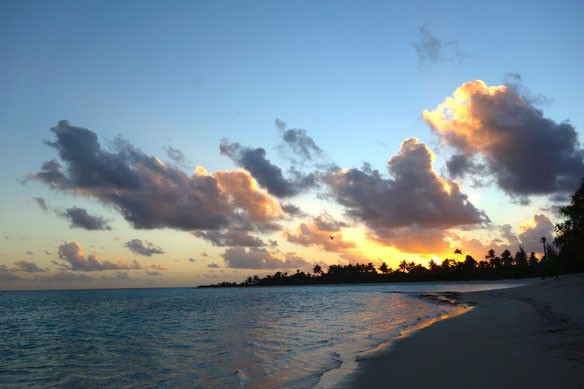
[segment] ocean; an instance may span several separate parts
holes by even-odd
[[[0,388],[13,388],[294,388],[333,387],[356,367],[356,361],[386,346],[391,339],[431,319],[452,313],[461,307],[412,296],[414,292],[472,291],[513,286],[509,283],[449,283],[445,284],[410,284],[198,289],[194,288],[0,292]]]

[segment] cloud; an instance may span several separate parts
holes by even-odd
[[[248,231],[233,229],[227,229],[229,230],[215,231],[198,231],[192,232],[195,236],[206,240],[216,246],[222,247],[231,246],[260,247],[265,246],[265,244],[260,238],[250,235]]]
[[[33,200],[35,203],[42,211],[47,212],[49,210],[45,199],[41,197],[34,197]]]
[[[237,269],[278,269],[297,268],[311,266],[308,262],[292,253],[288,253],[282,256],[263,248],[254,248],[234,247],[227,249],[222,255],[227,267]]]
[[[243,210],[247,213],[247,219],[257,223],[268,223],[266,227],[273,221],[283,218],[283,212],[278,202],[267,193],[257,188],[257,182],[248,172],[241,170],[235,171],[220,171],[213,174],[214,177],[220,189],[224,192],[236,209]]]
[[[289,242],[299,244],[303,246],[314,246],[318,247],[322,250],[334,252],[344,252],[356,247],[355,243],[351,242],[345,241],[342,233],[340,233],[341,228],[347,226],[345,223],[337,221],[326,214],[313,218],[312,223],[302,223],[297,227],[295,231],[285,231],[284,236]]]
[[[422,228],[416,224],[405,227],[397,228],[375,228],[374,233],[367,236],[372,240],[385,245],[391,245],[400,251],[405,253],[432,254],[448,252],[450,249],[450,245],[446,239],[448,234],[445,230],[437,228]]]
[[[55,190],[70,192],[83,196],[96,198],[105,204],[112,206],[137,229],[170,228],[187,231],[220,229],[249,216],[253,221],[262,216],[262,205],[274,207],[267,199],[261,204],[246,202],[246,198],[259,198],[256,192],[262,192],[251,178],[247,177],[246,189],[253,193],[244,194],[241,187],[233,194],[225,191],[234,189],[228,182],[230,176],[238,176],[231,181],[243,181],[244,172],[219,172],[214,175],[207,174],[200,166],[191,177],[175,167],[166,165],[157,158],[146,155],[121,138],[111,142],[111,150],[102,149],[96,134],[87,129],[71,126],[66,120],[51,129],[57,140],[45,142],[57,150],[63,165],[54,160],[43,163],[41,171],[28,175],[29,179],[43,182]],[[263,209],[273,217],[273,209]]]
[[[376,235],[378,240],[386,240],[389,229],[410,227],[420,229],[446,229],[455,227],[480,225],[489,221],[485,214],[473,206],[455,181],[442,178],[432,168],[433,155],[430,149],[413,137],[402,142],[400,149],[388,162],[388,170],[394,179],[384,178],[377,170],[373,170],[366,164],[363,169],[349,169],[330,173],[322,178],[328,185],[334,198],[347,209],[347,215],[364,223]]]
[[[281,135],[284,142],[297,157],[300,157],[299,162],[314,159],[312,158],[323,156],[323,151],[316,144],[312,138],[307,135],[306,130],[302,129],[289,129],[283,131]]]
[[[219,268],[221,267],[217,264],[215,263],[211,263],[206,266],[209,268]]]
[[[286,179],[283,174],[281,168],[271,163],[266,157],[266,151],[262,148],[258,148],[254,149],[242,146],[238,143],[234,142],[230,142],[226,139],[222,139],[220,146],[220,153],[230,158],[234,163],[250,172],[255,179],[272,195],[282,198],[294,196],[304,190],[313,187],[316,183],[314,174],[305,175],[295,170],[291,170],[291,174],[295,177],[292,179]]]
[[[109,261],[100,260],[98,256],[92,254],[85,256],[84,251],[80,244],[75,241],[60,244],[58,251],[59,258],[67,262],[66,266],[68,270],[92,272],[91,271],[117,270],[140,269],[141,267],[138,261],[134,261],[130,264],[126,263],[120,261],[116,263]]]
[[[162,275],[162,273],[157,271],[145,271],[145,272],[148,276],[152,276],[153,277]]]
[[[519,227],[520,231],[519,235],[519,239],[526,252],[530,252],[543,253],[543,245],[541,241],[542,236],[546,238],[548,244],[552,243],[555,230],[555,225],[545,214],[534,214],[532,219],[523,223]]]
[[[0,265],[0,282],[13,282],[17,281],[22,280],[22,277],[12,273],[5,265]]]
[[[578,186],[581,178],[584,174],[583,152],[580,147],[574,127],[568,122],[557,123],[547,118],[512,86],[487,86],[483,81],[475,80],[464,84],[454,91],[453,97],[449,97],[432,111],[424,110],[423,115],[426,122],[445,145],[453,148],[457,152],[447,164],[453,176],[460,177],[467,173],[475,174],[481,171],[488,171],[494,176],[498,186],[511,196],[525,197],[531,195],[538,195],[573,192]]]
[[[65,211],[58,212],[59,215],[66,219],[70,221],[70,228],[81,228],[87,230],[111,230],[111,227],[108,225],[107,220],[99,216],[94,216],[89,214],[86,209],[81,208],[77,207],[72,207],[64,210]]]
[[[281,206],[284,212],[291,216],[305,216],[305,214],[300,207],[290,203],[285,203],[281,205]]]
[[[155,247],[152,242],[147,241],[143,241],[139,239],[133,239],[125,243],[125,245],[129,250],[138,255],[146,256],[150,257],[154,254],[162,254],[165,252],[159,247]]]
[[[26,272],[30,273],[45,272],[48,270],[40,267],[35,263],[22,260],[14,263],[14,264],[18,269],[19,271]]]
[[[108,280],[127,280],[131,279],[128,274],[129,273],[125,272],[118,271],[112,276],[102,276],[101,279]]]
[[[275,126],[281,131],[285,131],[287,126],[287,123],[284,121],[278,118],[277,117],[274,121]]]
[[[419,36],[418,41],[412,44],[417,54],[420,65],[434,64],[442,60],[454,60],[461,61],[463,57],[459,50],[457,41],[455,40],[444,42],[435,35],[431,30],[431,23],[426,23],[419,28]]]
[[[86,275],[72,272],[67,270],[64,270],[54,274],[40,275],[36,275],[35,280],[48,283],[55,282],[89,282],[95,279]]]
[[[180,149],[176,149],[171,146],[168,146],[165,150],[167,154],[168,157],[174,162],[180,166],[185,167],[191,166],[192,164],[185,156]]]

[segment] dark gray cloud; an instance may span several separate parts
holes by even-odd
[[[316,183],[316,179],[314,174],[305,175],[297,171],[292,171],[293,179],[286,179],[283,174],[281,168],[271,163],[266,157],[266,151],[262,148],[253,149],[248,147],[244,147],[236,142],[230,142],[226,139],[222,139],[220,146],[220,153],[232,159],[235,164],[249,171],[256,180],[271,194],[277,197],[290,197],[298,194],[305,189],[313,187]]]
[[[311,137],[309,137],[304,129],[289,129],[282,132],[282,139],[291,150],[302,160],[310,160],[316,157],[319,157],[323,155],[323,151],[319,148]]]
[[[211,263],[206,266],[209,268],[219,268],[221,267],[217,264],[215,263]]]
[[[464,154],[454,154],[446,163],[448,171],[453,178],[464,178],[468,174],[474,176],[481,175],[481,173],[485,172],[486,166],[482,164],[478,163],[472,158],[468,155]]]
[[[86,209],[81,208],[77,207],[71,207],[57,213],[60,215],[60,216],[70,221],[70,228],[81,228],[87,230],[112,230],[106,219],[99,216],[94,216],[89,214]]]
[[[66,120],[51,129],[57,140],[45,142],[57,150],[63,165],[54,160],[43,163],[41,171],[29,175],[29,179],[44,182],[55,190],[72,192],[78,195],[97,198],[102,202],[115,208],[136,228],[146,229],[163,228],[172,228],[181,230],[216,229],[227,226],[233,217],[238,216],[251,210],[240,208],[229,194],[221,190],[213,175],[198,173],[190,177],[177,168],[166,165],[156,158],[145,155],[127,142],[119,138],[112,143],[112,151],[102,149],[95,133],[83,128],[72,126]]]
[[[45,199],[41,197],[34,197],[33,200],[38,207],[45,212],[49,212],[47,211],[49,210]]]
[[[136,254],[149,257],[155,254],[162,254],[165,252],[161,248],[156,246],[151,242],[138,239],[133,239],[125,243],[125,246],[131,251]]]
[[[456,40],[452,40],[445,42],[438,38],[431,30],[431,23],[426,23],[419,28],[419,34],[418,41],[412,44],[412,45],[416,52],[420,65],[426,65],[433,64],[440,61],[446,60],[448,61],[452,60],[461,61],[464,56],[459,50],[458,42]]]
[[[302,258],[292,253],[288,253],[282,256],[275,253],[264,248],[253,248],[233,247],[226,250],[222,255],[227,267],[237,269],[278,269],[301,268],[311,265]]]
[[[222,247],[231,246],[260,247],[265,246],[265,244],[261,239],[250,234],[249,231],[233,228],[217,231],[194,231],[193,234],[197,237],[204,239],[216,246]]]
[[[383,178],[379,171],[368,168],[344,170],[328,174],[323,178],[329,186],[335,199],[347,208],[349,217],[362,221],[373,231],[382,231],[388,228],[401,228],[415,225],[421,228],[436,228],[443,229],[485,223],[489,219],[472,205],[465,194],[461,192],[458,184],[454,181],[440,178],[432,168],[433,155],[426,145],[413,138],[404,141],[398,153],[389,160],[388,169],[394,179]]]
[[[448,98],[433,111],[424,111],[424,118],[443,143],[455,149],[457,154],[447,163],[452,175],[461,176],[466,173],[477,174],[477,168],[484,168],[482,174],[493,176],[498,186],[511,196],[522,197],[533,195],[550,195],[574,192],[584,174],[584,153],[581,148],[575,128],[568,122],[557,123],[543,116],[543,112],[538,109],[513,86],[488,87],[484,82],[477,80],[464,84],[454,92],[454,98]]]
[[[287,213],[288,215],[293,216],[301,216],[305,215],[301,208],[293,204],[289,203],[283,203],[282,206],[283,211]]]
[[[314,169],[321,171],[338,170],[338,166],[332,162],[326,154],[307,133],[305,129],[286,129],[286,123],[277,118],[275,121],[276,126],[279,130],[282,141],[276,148],[282,157],[293,163],[294,167],[289,170],[288,174],[298,177],[299,172],[309,166]],[[302,176],[310,176],[303,173]]]
[[[14,263],[18,270],[24,272],[31,273],[46,272],[47,270],[46,268],[42,268],[40,267],[35,263],[22,260]]]
[[[141,269],[139,262],[135,261],[129,264],[121,261],[115,263],[110,261],[102,260],[97,256],[92,254],[86,256],[82,247],[78,242],[72,241],[60,245],[58,251],[59,258],[68,263],[64,265],[67,270],[78,271],[84,271],[89,272],[93,271],[116,270]]]
[[[185,167],[191,166],[192,164],[185,156],[180,149],[173,148],[172,146],[168,146],[165,150],[167,154],[167,155],[172,161],[180,166]]]

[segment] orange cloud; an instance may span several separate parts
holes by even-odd
[[[468,173],[480,181],[488,174],[493,176],[501,189],[511,196],[518,196],[524,201],[528,195],[540,194],[571,193],[578,187],[584,168],[583,155],[575,128],[567,121],[558,123],[544,116],[542,111],[534,106],[528,97],[523,97],[515,85],[487,86],[482,80],[475,80],[464,84],[455,90],[452,97],[448,97],[433,110],[423,110],[423,118],[444,144],[453,148],[456,152],[446,164],[452,177],[462,177]]]
[[[277,220],[283,217],[284,213],[279,203],[264,190],[259,188],[256,181],[249,172],[242,170],[230,171],[220,171],[210,175],[216,179],[219,187],[236,207],[244,211],[250,216],[252,220],[262,222]]]
[[[321,224],[320,226],[314,223],[301,223],[296,229],[295,231],[285,231],[284,236],[289,242],[299,244],[303,246],[316,246],[323,250],[333,252],[343,252],[356,247],[355,243],[346,241],[344,240],[343,235],[337,228],[332,227]]]
[[[490,146],[499,141],[489,129],[486,125],[487,118],[481,117],[475,113],[476,106],[473,103],[473,99],[478,99],[485,98],[485,96],[496,97],[507,92],[507,86],[487,86],[482,80],[475,80],[464,84],[453,92],[453,97],[447,97],[444,102],[438,105],[434,111],[423,110],[423,117],[430,126],[439,133],[443,140],[454,141],[472,149],[480,150]]]
[[[82,247],[77,241],[71,241],[60,245],[58,250],[59,258],[67,262],[68,261],[67,270],[92,271],[117,270],[136,269],[141,269],[141,265],[138,261],[134,261],[130,264],[120,261],[114,263],[110,261],[102,260],[96,255],[92,254],[86,256]]]

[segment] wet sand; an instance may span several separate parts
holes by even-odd
[[[584,388],[584,274],[562,276],[521,287],[460,294],[462,302],[473,305],[466,313],[435,323],[397,340],[388,349],[377,355],[360,361],[357,371],[339,386],[350,388]]]

